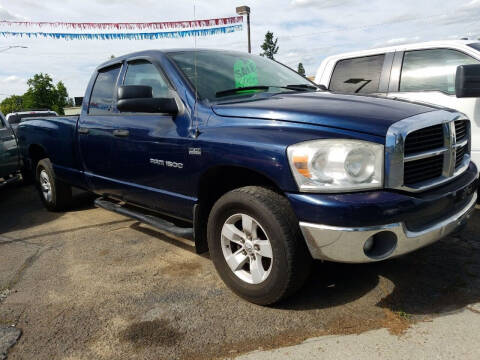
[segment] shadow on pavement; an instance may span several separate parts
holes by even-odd
[[[6,233],[11,231],[24,229],[55,220],[63,214],[62,212],[55,213],[47,211],[42,204],[36,189],[33,185],[12,184],[12,185],[0,188],[0,234]],[[74,189],[73,194],[72,208],[68,211],[80,211],[92,208],[94,207],[93,202],[94,196],[89,193]]]
[[[308,282],[301,291],[277,307],[293,310],[321,309],[348,303],[360,298],[373,290],[385,293],[375,305],[400,313],[411,315],[431,315],[459,310],[470,304],[480,302],[480,243],[477,238],[480,231],[480,213],[477,209],[466,228],[459,233],[451,235],[428,247],[392,260],[375,263],[358,265],[316,262]]]

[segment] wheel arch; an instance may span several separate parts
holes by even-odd
[[[208,251],[206,226],[210,212],[214,204],[221,196],[230,191],[237,188],[254,185],[268,188],[280,194],[284,193],[277,184],[270,178],[259,171],[244,167],[238,166],[215,166],[207,170],[202,174],[198,183],[197,191],[198,201],[194,211],[194,225],[195,243],[197,252],[202,253]]]
[[[45,148],[42,146],[38,144],[31,144],[28,148],[28,156],[29,168],[32,173],[35,173],[35,170],[37,165],[39,161],[45,158],[48,158],[48,154]]]

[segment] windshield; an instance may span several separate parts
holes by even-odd
[[[238,52],[201,50],[197,51],[188,51],[173,53],[169,55],[197,91],[200,97],[215,101],[223,99],[227,94],[228,97],[249,96],[259,91],[263,92],[267,91],[276,93],[284,91],[292,91],[292,89],[282,89],[282,87],[297,85],[311,87],[315,90],[312,83],[299,74],[283,65],[264,57]],[[251,88],[231,93],[225,91],[237,88]]]
[[[480,51],[480,42],[476,43],[473,43],[467,45],[469,46],[479,51]]]

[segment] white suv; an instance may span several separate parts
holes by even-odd
[[[316,74],[315,83],[326,86],[330,91],[363,94],[375,94],[444,106],[455,109],[467,115],[471,121],[472,151],[472,159],[476,164],[480,164],[480,97],[465,97],[473,95],[456,94],[456,74],[458,66],[463,65],[480,64],[480,41],[456,40],[410,44],[348,53],[328,57],[323,61]],[[474,76],[469,79],[475,81],[480,88],[480,77]]]

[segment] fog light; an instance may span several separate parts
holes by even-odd
[[[370,258],[376,260],[381,260],[386,258],[390,256],[394,251],[397,245],[397,236],[393,232],[389,231],[381,231],[368,238],[365,242],[363,247],[365,255]]]
[[[364,252],[367,253],[371,250],[374,244],[374,242],[373,237],[369,237],[365,242],[364,247]]]

